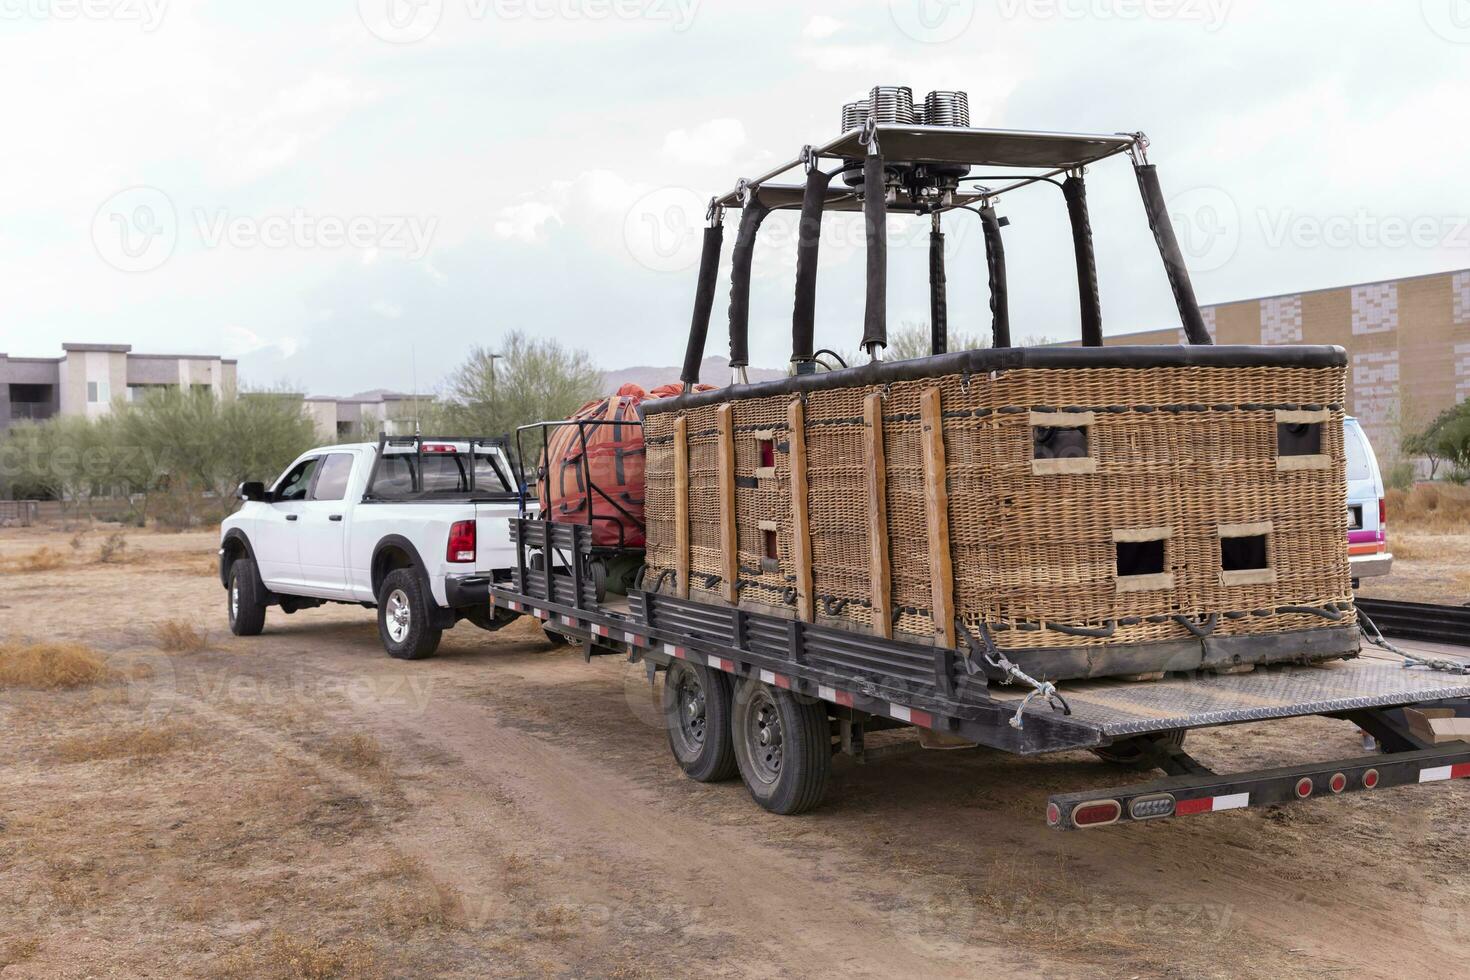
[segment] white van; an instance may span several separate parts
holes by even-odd
[[[1393,557],[1386,546],[1386,529],[1385,489],[1376,454],[1356,418],[1346,417],[1345,422],[1345,439],[1350,567],[1354,585],[1362,578],[1385,575],[1391,571]]]

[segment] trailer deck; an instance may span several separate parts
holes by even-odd
[[[589,527],[520,517],[511,522],[521,564],[514,582],[490,588],[493,605],[531,616],[582,644],[586,656],[622,655],[654,672],[680,661],[791,692],[825,704],[838,726],[843,751],[860,744],[863,727],[906,725],[1020,754],[1123,747],[1136,753],[1136,765],[1169,773],[1163,781],[1052,796],[1045,809],[1048,825],[1067,830],[1273,804],[1344,793],[1470,777],[1470,742],[1430,746],[1409,731],[1398,708],[1435,705],[1470,711],[1470,676],[1403,667],[1375,653],[1311,666],[1259,667],[1244,674],[1180,673],[1156,680],[1071,681],[1058,684],[1054,703],[1027,697],[1028,689],[995,684],[963,672],[952,650],[924,649],[924,657],[896,656],[893,640],[866,648],[847,634],[788,619],[756,615],[642,591],[597,600],[580,568],[591,551]],[[1377,739],[1381,754],[1233,774],[1215,773],[1179,748],[1189,729],[1323,715],[1353,724]],[[1470,663],[1470,648],[1456,652]]]

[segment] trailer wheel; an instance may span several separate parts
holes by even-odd
[[[662,695],[662,708],[670,747],[680,766],[690,778],[700,782],[716,782],[730,779],[736,775],[737,767],[733,751],[730,718],[732,696],[729,679],[724,672],[675,660],[666,671]]]
[[[735,754],[742,777],[754,800],[768,811],[785,815],[802,813],[820,804],[830,777],[832,746],[830,725],[825,707],[819,702],[800,703],[788,690],[778,689],[754,679],[743,680],[736,694],[732,719]]]
[[[228,579],[227,604],[229,625],[232,633],[238,636],[253,636],[262,633],[266,614],[265,589],[260,579],[255,561],[249,558],[239,558],[231,564]]]
[[[1151,762],[1147,744],[1151,741],[1166,747],[1182,747],[1187,730],[1178,729],[1150,736],[1143,736],[1118,742],[1106,747],[1091,749],[1093,753],[1105,762],[1146,771],[1157,767]]]
[[[385,577],[380,591],[378,605],[378,621],[381,640],[386,651],[393,658],[410,660],[426,658],[436,651],[443,631],[431,625],[429,601],[423,580],[413,568],[401,568],[391,572]]]

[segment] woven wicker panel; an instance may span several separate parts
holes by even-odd
[[[748,605],[789,609],[786,599],[791,596],[795,577],[791,567],[792,552],[788,455],[789,435],[786,400],[765,398],[734,403],[734,420],[737,475],[756,482],[754,487],[736,487],[736,507],[738,530],[741,602]],[[781,569],[772,573],[761,569],[764,552],[763,522],[778,525],[778,553]],[[761,466],[758,435],[772,437],[775,443],[775,472],[773,476],[756,479],[755,474]]]
[[[807,404],[808,495],[813,556],[813,583],[818,621],[869,628],[872,621],[863,432],[862,401],[866,391],[851,389],[812,393]]]
[[[988,624],[1002,648],[1122,644],[1190,636],[1180,615],[1229,636],[1328,626],[1326,618],[1289,609],[1350,604],[1342,428],[1343,368],[1190,368],[1021,369],[996,375],[952,376],[891,384],[882,389],[895,630],[914,638],[934,636],[918,405],[924,388],[938,387],[942,396],[956,608],[966,625]],[[819,619],[871,630],[861,401],[873,388],[813,391],[805,407],[814,584]],[[794,607],[786,417],[790,395],[736,401],[737,473],[751,478],[760,462],[752,430],[779,432],[776,477],[737,491],[743,603]],[[1088,443],[1095,471],[1038,475],[1033,466],[1032,413],[1093,413]],[[671,465],[667,459],[672,413],[649,417],[649,564],[656,570],[671,566]],[[1276,409],[1328,407],[1322,451],[1332,462],[1327,468],[1277,471]],[[1271,583],[1228,586],[1221,581],[1220,526],[1269,523]],[[1165,567],[1173,582],[1143,592],[1119,589],[1115,533],[1139,529],[1166,529]],[[691,501],[691,522],[714,520],[715,487],[701,476],[707,464],[697,434],[713,430],[712,409],[690,410],[692,493],[712,502]],[[717,527],[693,529],[693,578],[718,573]],[[756,574],[762,549],[761,520],[780,527],[782,572]]]
[[[645,464],[645,520],[647,532],[646,558],[650,584],[659,571],[673,569],[677,563],[674,552],[675,530],[674,457],[672,450],[675,415],[667,413],[647,416],[643,424],[646,457]]]

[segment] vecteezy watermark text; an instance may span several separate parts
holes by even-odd
[[[239,249],[261,247],[273,249],[296,248],[304,249],[371,248],[402,253],[411,260],[422,259],[428,252],[439,219],[411,215],[355,216],[314,215],[300,207],[290,213],[263,216],[235,215],[227,210],[195,209],[192,214],[199,239],[207,249],[224,245]]]
[[[110,266],[125,272],[146,272],[159,268],[171,257],[181,236],[193,231],[191,242],[203,248],[328,250],[348,248],[400,254],[412,261],[423,259],[431,249],[439,218],[420,215],[344,215],[315,213],[305,208],[265,215],[242,215],[225,208],[194,207],[183,221],[170,195],[155,187],[141,186],[124,190],[105,201],[94,216],[91,232],[96,251]]]
[[[164,19],[170,0],[0,0],[0,21],[53,21],[66,22],[83,20],[137,23],[145,33],[157,30]]]
[[[476,23],[493,19],[499,21],[644,21],[669,23],[676,33],[683,33],[692,25],[701,0],[358,0],[359,16],[364,26],[378,39],[395,44],[410,44],[425,40],[437,30],[445,15],[447,2],[458,4],[465,19]]]
[[[1170,21],[1202,25],[1211,34],[1225,25],[1233,0],[997,0],[999,14],[1008,20],[1023,17],[1036,20],[1101,21]]]

